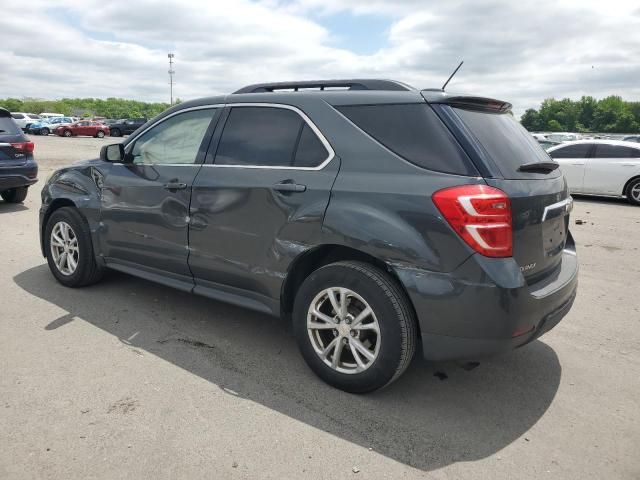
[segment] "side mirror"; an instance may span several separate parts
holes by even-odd
[[[107,162],[111,162],[116,163],[125,161],[125,155],[124,146],[119,143],[117,144],[106,145],[101,148],[100,155],[100,159]]]

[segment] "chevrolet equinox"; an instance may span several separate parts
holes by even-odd
[[[572,200],[558,166],[513,117],[509,102],[436,90],[418,90],[399,82],[383,79],[254,84],[229,95],[195,100],[176,105],[137,129],[124,143],[104,146],[98,158],[55,171],[44,187],[40,215],[41,248],[55,277],[63,285],[76,288],[97,282],[108,268],[290,320],[301,352],[309,367],[326,382],[345,391],[363,393],[386,386],[403,374],[418,347],[426,359],[435,361],[474,359],[525,345],[554,327],[570,309],[576,294],[578,266],[574,242],[568,229]]]

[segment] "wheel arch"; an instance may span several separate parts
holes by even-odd
[[[283,317],[289,319],[293,310],[293,306],[298,288],[302,283],[312,272],[325,265],[340,261],[360,261],[377,267],[388,274],[406,296],[411,309],[415,308],[403,284],[393,268],[386,262],[370,254],[352,247],[338,244],[325,244],[313,248],[297,256],[290,265],[286,278],[282,285],[280,300],[280,310]]]
[[[40,227],[40,238],[41,250],[43,257],[46,257],[45,244],[45,232],[48,221],[52,214],[57,210],[64,207],[72,207],[77,209],[77,205],[71,200],[67,198],[57,198],[51,202],[51,203],[44,214]]]

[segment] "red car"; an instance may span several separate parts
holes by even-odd
[[[81,121],[70,125],[58,127],[55,131],[56,135],[68,137],[80,135],[102,138],[110,133],[108,126],[97,122],[89,121]]]

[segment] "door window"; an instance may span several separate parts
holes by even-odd
[[[215,114],[216,109],[202,109],[178,114],[158,124],[136,139],[135,143],[131,151],[133,158],[133,163],[140,164],[192,164],[196,162],[197,155],[208,127]]]
[[[596,147],[595,158],[627,158],[640,157],[640,150],[628,147],[608,144],[598,144]]]
[[[565,146],[548,153],[553,158],[586,158],[589,151],[591,147],[591,144],[585,143],[576,144],[570,145]]]
[[[323,163],[328,157],[329,153],[316,134],[297,112],[288,109],[273,107],[232,107],[224,129],[214,164],[224,165],[278,167],[314,167]]]

